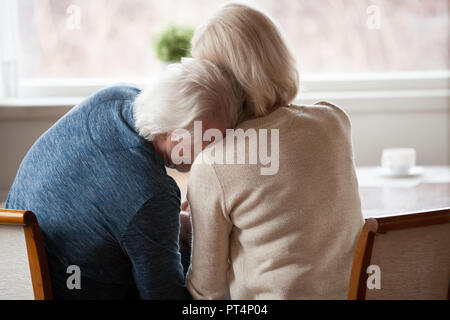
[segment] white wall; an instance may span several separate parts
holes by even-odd
[[[11,113],[8,107],[0,107],[0,202],[5,200],[8,191],[14,179],[17,170],[23,158],[36,139],[50,127],[61,116],[69,109],[62,106],[57,113],[49,114],[40,110],[21,111],[15,110]],[[30,113],[35,115],[31,117],[27,117]],[[36,116],[36,113],[41,113],[41,116]]]
[[[449,152],[449,111],[443,111],[441,112],[425,112],[366,114],[350,114],[353,126],[353,137],[355,154],[357,165],[378,165],[380,161],[382,149],[392,147],[411,147],[417,149],[417,163],[420,165],[445,165],[450,163]]]

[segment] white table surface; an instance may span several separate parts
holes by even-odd
[[[396,178],[383,176],[379,167],[357,167],[357,173],[360,190],[363,212],[365,217],[376,217],[390,215],[396,215],[419,211],[425,211],[447,207],[450,207],[450,166],[425,166],[422,174],[417,176]]]

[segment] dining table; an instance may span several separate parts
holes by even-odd
[[[408,176],[387,176],[383,174],[383,170],[379,167],[357,167],[356,171],[357,173],[363,214],[365,218],[399,215],[417,212],[433,211],[433,210],[450,207],[450,166],[424,166],[420,174]]]
[[[362,211],[365,218],[401,215],[416,212],[432,211],[438,209],[450,207],[450,166],[423,166],[420,174],[411,175],[395,176],[386,175],[380,166],[359,166],[355,168],[358,180]],[[186,196],[187,186],[189,174],[185,174],[169,169],[168,174],[174,178],[180,188],[183,200]]]

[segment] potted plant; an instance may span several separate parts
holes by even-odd
[[[191,39],[194,33],[194,28],[187,26],[182,26],[174,24],[170,24],[158,34],[156,35],[154,43],[157,58],[165,64],[180,62],[182,57],[190,57],[190,45]]]

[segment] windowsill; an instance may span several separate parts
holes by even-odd
[[[349,113],[414,112],[436,112],[449,111],[450,103],[450,71],[443,71],[431,72],[376,73],[348,74],[304,74],[301,78],[302,91],[293,103],[300,104],[310,104],[322,100],[331,101],[342,107]],[[0,120],[9,119],[40,119],[59,118],[85,97],[103,87],[119,82],[124,82],[116,79],[36,79],[22,81],[20,91],[23,97],[0,99]],[[128,79],[142,87],[152,79]]]
[[[37,119],[57,119],[61,117],[75,105],[79,103],[84,98],[80,97],[69,97],[65,98],[61,97],[53,97],[49,98],[12,98],[0,99],[0,120],[22,119],[26,120]]]
[[[38,97],[36,98],[8,98],[0,99],[0,107],[12,107],[16,108],[25,107],[30,108],[53,107],[71,107],[79,103],[84,97]]]

